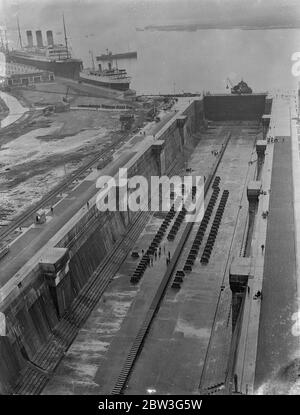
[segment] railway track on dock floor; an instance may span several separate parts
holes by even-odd
[[[122,394],[127,384],[135,363],[140,353],[147,335],[150,329],[151,325],[163,299],[165,293],[177,264],[184,246],[194,225],[194,222],[188,222],[186,227],[179,241],[170,264],[160,284],[147,312],[144,320],[133,342],[124,364],[118,376],[114,387],[111,392],[112,395],[118,394]],[[210,188],[210,186],[216,174],[218,168],[226,149],[231,136],[229,132],[220,155],[211,172],[205,182],[204,191],[204,196],[206,196]]]
[[[13,390],[13,394],[28,395],[33,395],[40,394],[68,349],[71,345],[74,339],[105,291],[108,285],[115,275],[141,233],[152,214],[151,212],[141,212],[129,230],[125,238],[120,241],[114,249],[113,253],[103,261],[88,281],[72,304],[69,310],[62,318],[53,331],[48,341],[35,356],[32,362],[28,362]],[[170,170],[168,174],[178,174],[181,161],[176,160]]]

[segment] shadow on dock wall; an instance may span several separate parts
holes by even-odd
[[[0,394],[7,394],[12,392],[20,372],[25,366],[27,361],[32,361],[35,355],[47,340],[58,322],[58,318],[48,287],[40,276],[33,284],[29,287],[5,310],[6,320],[6,336],[0,336]]]
[[[225,386],[226,394],[229,395],[236,393],[239,393],[239,382],[240,380],[235,372],[236,361],[238,352],[238,347],[239,345],[242,326],[242,319],[245,301],[245,292],[241,299],[239,310],[235,323],[234,329],[232,335],[231,343],[230,348],[229,358],[226,371],[226,377]]]

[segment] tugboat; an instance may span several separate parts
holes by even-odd
[[[127,74],[126,69],[120,69],[116,66],[115,68],[113,65],[112,59],[108,60],[107,64],[108,64],[107,68],[103,68],[101,63],[98,64],[98,69],[96,69],[94,61],[93,55],[90,50],[92,58],[92,69],[88,68],[83,70],[79,73],[79,82],[89,83],[94,85],[108,88],[121,91],[127,91],[130,85],[131,79]]]
[[[101,54],[101,55],[96,57],[96,60],[99,61],[108,61],[124,59],[136,59],[137,57],[137,52],[135,51],[119,53],[114,54],[110,51],[107,48],[107,53],[105,54]]]
[[[234,94],[252,94],[252,90],[247,84],[247,83],[242,80],[237,84],[238,85],[233,86],[231,81],[228,77],[227,80],[230,83],[231,87],[231,93]],[[229,86],[227,82],[226,90],[227,89],[229,89]]]

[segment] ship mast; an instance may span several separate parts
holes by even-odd
[[[21,35],[19,22],[19,18],[17,16],[17,25],[18,29],[19,41],[21,49],[22,49],[23,45],[22,47],[22,40]]]
[[[65,44],[67,52],[67,58],[69,58],[68,44],[66,32],[66,28],[65,24],[64,13],[63,15],[63,24],[64,30]]]
[[[1,48],[4,53],[5,48],[4,45],[4,43],[2,35],[2,30],[0,31],[1,43]]]
[[[6,51],[8,54],[9,50],[8,45],[7,32],[5,28],[4,32],[5,40],[5,45]]]
[[[91,54],[92,65],[92,69],[95,70],[95,65],[93,51],[91,50],[89,50],[90,56]]]

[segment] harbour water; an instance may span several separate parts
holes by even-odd
[[[226,80],[228,76],[235,84],[243,78],[255,91],[263,91],[276,88],[280,81],[281,88],[296,87],[298,80],[291,73],[292,64],[291,57],[294,52],[300,51],[300,29],[231,30],[161,31],[136,31],[136,27],[143,27],[150,24],[158,24],[158,19],[151,10],[122,7],[118,1],[111,2],[115,12],[108,12],[105,7],[105,2],[89,2],[89,7],[79,1],[71,4],[67,2],[58,4],[54,8],[49,1],[36,6],[36,16],[31,15],[23,2],[19,7],[18,14],[21,20],[21,29],[25,43],[25,30],[30,29],[35,30],[40,29],[44,32],[49,29],[53,29],[55,40],[64,43],[62,25],[59,19],[62,13],[65,13],[69,40],[74,56],[82,58],[86,67],[91,65],[91,50],[96,58],[108,49],[115,53],[133,51],[138,51],[138,60],[120,60],[117,66],[126,68],[132,78],[131,87],[139,93],[147,93],[200,92],[204,91],[226,92]],[[14,13],[11,13],[8,31],[11,47],[18,47],[18,38]],[[190,18],[193,18],[193,11],[189,10]],[[180,23],[188,23],[192,20],[185,20]],[[169,23],[165,18],[164,23]]]

